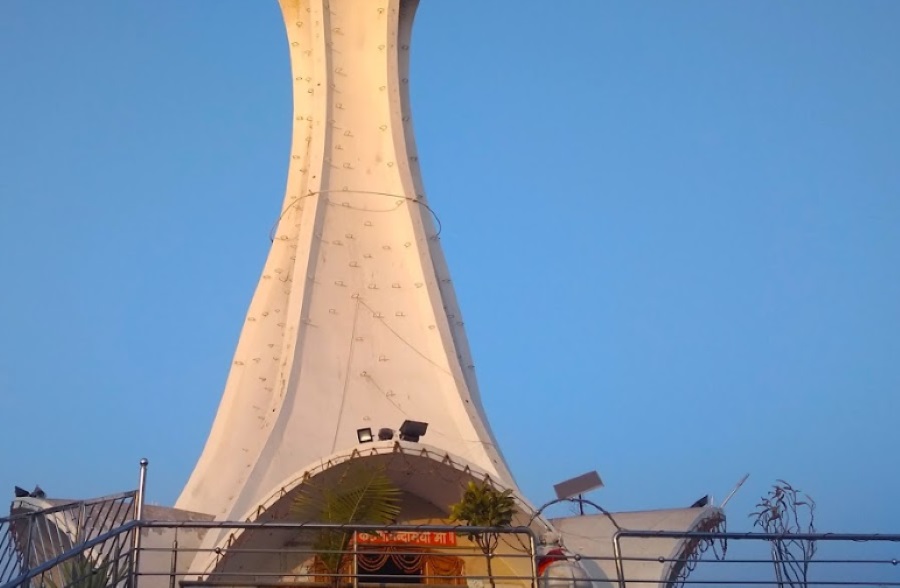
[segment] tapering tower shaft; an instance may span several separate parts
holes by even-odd
[[[289,40],[294,90],[293,140],[286,194],[272,246],[244,325],[221,403],[202,455],[176,506],[226,519],[246,517],[281,481],[335,452],[356,446],[358,428],[396,427],[405,419],[428,421],[427,443],[474,464],[511,488],[515,485],[492,436],[482,407],[461,317],[421,183],[410,115],[408,81],[410,36],[417,0],[280,0]]]

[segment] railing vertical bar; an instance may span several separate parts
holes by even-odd
[[[74,512],[72,516],[68,516],[68,512],[56,512],[54,514],[42,517],[44,527],[42,536],[46,537],[46,541],[42,541],[42,544],[49,544],[49,551],[44,546],[44,553],[41,559],[46,560],[59,554],[67,550],[69,545],[75,545],[78,543],[77,538],[73,541],[67,533],[66,527],[74,527],[73,531],[69,531],[69,533],[77,533],[77,526],[78,514]]]
[[[177,536],[177,529],[176,532],[176,536],[173,541],[170,565],[170,569],[169,588],[175,588],[177,568],[178,541]]]
[[[127,519],[126,512],[129,507],[133,507],[134,501],[134,496],[131,497],[131,502],[128,502],[128,498],[127,496],[116,502],[114,515],[113,519],[115,524],[123,524]]]
[[[141,458],[140,463],[139,482],[137,492],[135,499],[135,520],[139,522],[143,519],[143,511],[146,487],[147,470],[149,462],[146,458]],[[133,537],[132,578],[132,588],[137,588],[140,571],[140,555],[142,530],[139,524],[135,529],[135,533]]]
[[[75,512],[63,511],[57,511],[52,514],[41,517],[43,524],[43,532],[38,536],[47,538],[41,541],[44,551],[41,557],[42,562],[57,557],[80,543],[77,539],[79,514],[77,510]],[[58,586],[64,586],[66,580],[60,567],[44,571],[41,577],[42,581],[45,575]],[[67,526],[72,528],[67,534]],[[71,535],[75,540],[70,539]]]
[[[23,558],[22,572],[23,574],[28,572],[30,568],[30,563],[33,540],[33,535],[35,522],[35,518],[33,517],[28,519],[28,533]]]
[[[37,517],[38,525],[37,535],[35,536],[33,545],[35,550],[35,561],[46,560],[51,552],[46,548],[47,535],[49,528],[46,515]]]
[[[352,551],[353,564],[352,568],[353,572],[353,588],[358,588],[358,578],[359,574],[358,559],[358,543],[356,539],[356,531],[353,534],[353,553]]]
[[[137,571],[134,559],[135,553],[133,547],[135,539],[133,535],[141,530],[138,528],[131,528],[129,531],[126,555],[128,564],[127,575],[128,573],[126,587],[129,588],[134,588],[134,581]]]
[[[533,533],[529,533],[530,564],[531,570],[531,582],[532,588],[537,588],[538,579],[537,568],[537,549],[535,537]]]
[[[619,588],[626,588],[626,584],[624,576],[624,565],[622,559],[620,542],[621,538],[620,531],[617,531],[613,537],[613,550],[614,554],[616,571],[618,578]]]
[[[120,537],[118,533],[113,540],[113,545],[110,551],[110,556],[112,560],[111,564],[112,568],[112,586],[115,587],[119,585],[119,568],[120,546]]]
[[[87,522],[87,506],[85,503],[81,503],[76,521],[76,526],[74,534],[74,542],[79,543],[85,539],[86,539],[85,529]]]
[[[100,505],[99,511],[94,516],[95,526],[97,534],[103,533],[107,528],[113,528],[118,522],[114,514],[114,509],[115,503],[110,503],[108,504]]]
[[[15,548],[14,539],[12,528],[13,523],[6,523],[6,529],[0,539],[0,546],[2,546],[3,555],[0,555],[0,562],[6,562],[0,569],[0,582],[4,582],[7,578],[12,576],[10,569],[15,570],[16,567],[21,567],[21,556]]]

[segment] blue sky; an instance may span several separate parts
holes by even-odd
[[[746,514],[775,478],[784,478],[816,497],[824,530],[886,532],[900,529],[896,452],[900,442],[900,97],[900,4],[890,1],[633,2],[505,0],[474,3],[423,1],[415,29],[411,83],[421,164],[467,324],[486,408],[507,459],[529,499],[538,504],[551,498],[554,482],[597,468],[608,486],[591,497],[612,511],[688,505],[707,491],[721,499],[745,472],[752,476],[728,508],[731,529],[747,529]],[[90,496],[134,487],[139,457],[151,458],[149,500],[171,505],[187,478],[208,432],[283,195],[290,137],[290,83],[286,46],[275,1],[179,1],[86,3],[9,0],[0,3],[0,384],[6,442],[0,452],[0,492],[39,483],[54,496]]]

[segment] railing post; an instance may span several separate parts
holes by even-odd
[[[529,529],[530,532],[528,533],[530,548],[530,558],[532,581],[532,588],[538,588],[537,559],[537,544],[535,538],[534,532]]]
[[[621,538],[621,531],[617,531],[614,535],[613,539],[614,555],[615,562],[618,579],[619,588],[626,588],[626,583],[624,575],[624,567],[621,552],[620,540]]]
[[[139,522],[143,519],[143,510],[145,497],[147,470],[149,462],[146,458],[141,458],[140,463],[139,483],[134,501],[135,503],[134,519]],[[142,529],[139,523],[134,529],[132,564],[132,577],[131,588],[137,588],[138,582]]]
[[[352,588],[358,588],[359,584],[358,581],[359,577],[358,558],[358,549],[356,537],[358,532],[354,531],[352,543],[353,547],[352,556],[353,560],[352,571],[353,576],[352,581]]]
[[[114,588],[118,587],[120,582],[119,571],[120,558],[122,553],[120,534],[116,534],[113,540],[113,547],[109,552],[112,559],[112,582],[111,586]]]
[[[31,561],[31,554],[33,546],[33,541],[34,529],[37,517],[32,512],[28,517],[28,533],[24,552],[23,569],[23,573],[30,571]]]
[[[176,537],[173,541],[171,554],[170,571],[169,588],[175,588],[176,583],[177,563],[178,544],[177,533],[178,529],[176,527],[175,532]]]

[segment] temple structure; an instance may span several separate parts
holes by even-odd
[[[407,0],[281,0],[291,57],[294,92],[293,140],[285,199],[281,208],[270,253],[246,319],[218,413],[202,455],[176,507],[212,513],[219,518],[245,519],[292,476],[317,466],[330,455],[359,447],[359,429],[398,428],[405,419],[429,424],[423,441],[436,451],[482,470],[507,487],[515,484],[492,435],[483,410],[461,316],[419,172],[409,100],[410,37],[416,2]]]
[[[419,169],[409,97],[409,71],[412,24],[419,0],[279,0],[287,33],[294,93],[293,133],[286,192],[272,235],[272,245],[241,332],[222,400],[203,452],[174,509],[155,509],[153,517],[174,521],[281,521],[290,519],[291,505],[306,484],[339,486],[355,463],[379,466],[404,495],[397,522],[423,526],[447,524],[450,506],[459,500],[468,481],[486,481],[516,497],[516,524],[532,528],[535,536],[551,536],[555,547],[601,558],[579,564],[599,587],[622,573],[613,566],[613,540],[622,520],[630,529],[709,530],[723,520],[721,510],[709,507],[544,520],[521,494],[503,457],[484,412],[462,320]],[[162,548],[141,558],[141,570],[175,570],[195,580],[269,566],[293,577],[309,563],[299,556],[262,556],[301,542],[291,530],[230,528],[223,526],[165,535],[146,531],[145,543]],[[668,582],[684,572],[677,563],[691,557],[697,545],[670,539],[633,546],[642,575]],[[523,578],[531,577],[531,563],[508,545],[501,548],[493,572]],[[23,498],[15,508],[36,511],[47,505],[40,499]],[[168,547],[173,542],[192,551],[170,562]],[[461,565],[441,563],[462,578]]]
[[[175,507],[214,516],[218,520],[275,520],[285,517],[299,486],[310,479],[338,480],[347,462],[361,458],[384,466],[405,494],[401,523],[446,522],[449,505],[458,500],[467,481],[489,479],[498,489],[512,489],[519,505],[519,523],[536,525],[543,534],[573,525],[542,520],[520,493],[490,429],[482,404],[462,320],[420,173],[409,98],[409,69],[412,26],[418,0],[280,0],[289,44],[294,90],[293,138],[286,193],[274,232],[272,247],[246,319],[217,416],[200,460]],[[719,517],[715,509],[681,515],[677,529],[685,529]],[[577,524],[579,535],[611,535],[602,518]],[[673,519],[671,511],[637,518],[645,529]],[[207,550],[223,543],[224,537],[211,532],[202,543]],[[397,430],[404,421],[428,427],[410,435]]]

